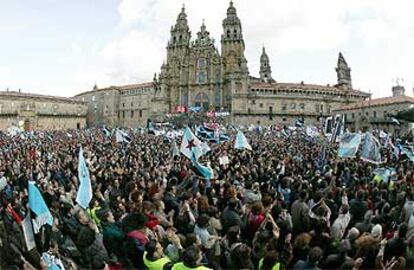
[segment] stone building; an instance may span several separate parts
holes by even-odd
[[[204,112],[210,110],[230,112],[229,122],[237,124],[291,124],[298,118],[303,118],[306,125],[319,123],[320,118],[331,115],[332,111],[343,105],[364,100],[371,95],[352,88],[351,69],[340,52],[336,68],[337,82],[334,86],[299,83],[288,83],[278,82],[272,71],[269,58],[264,47],[260,59],[260,78],[250,76],[245,55],[245,45],[241,21],[238,16],[234,5],[231,1],[222,24],[223,30],[220,43],[220,52],[203,21],[193,41],[187,19],[187,15],[183,7],[170,31],[170,36],[166,49],[166,61],[162,64],[160,73],[155,75],[152,82],[137,85],[115,86],[94,90],[77,95],[76,98],[89,102],[88,115],[88,125],[128,126],[132,127],[144,124],[147,118],[157,119],[169,112],[174,112],[178,108],[201,107]]]
[[[344,114],[345,118],[346,128],[353,132],[358,130],[364,131],[376,129],[381,130],[385,130],[397,136],[405,134],[413,127],[413,124],[405,121],[400,121],[399,125],[393,120],[391,116],[396,114],[401,111],[414,107],[414,98],[405,95],[405,90],[403,86],[397,85],[392,88],[393,95],[389,97],[374,99],[369,99],[364,101],[346,105],[343,106],[334,111],[335,114]]]
[[[68,98],[40,95],[9,91],[0,91],[0,130],[5,130],[10,127],[14,126],[16,127],[21,126],[25,131],[38,130],[42,130],[71,129],[82,128],[86,126],[87,104],[72,98]]]
[[[163,99],[157,96],[158,93],[156,92],[157,84],[153,82],[149,83],[135,84],[120,86],[114,86],[98,89],[95,85],[94,90],[78,94],[75,98],[88,104],[87,125],[91,127],[96,126],[121,127],[134,127],[145,126],[147,119],[156,119],[168,113],[168,106],[162,103]]]

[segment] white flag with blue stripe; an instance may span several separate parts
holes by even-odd
[[[203,155],[209,152],[210,150],[211,152],[211,149],[206,141],[205,141],[201,144],[202,150]]]
[[[399,145],[400,152],[402,155],[406,155],[408,159],[414,162],[414,153],[407,147],[405,147],[401,145]]]
[[[83,150],[81,146],[79,153],[78,175],[78,176],[80,183],[76,199],[76,201],[82,208],[87,209],[92,198],[92,189],[89,172],[86,162],[83,155]]]
[[[252,150],[252,148],[248,142],[243,132],[239,131],[238,131],[235,143],[235,149],[245,149]]]
[[[180,152],[184,155],[191,160],[196,159],[194,160],[198,160],[199,157],[203,155],[203,152],[201,144],[202,144],[200,140],[193,134],[191,130],[187,127],[184,132],[180,148]]]
[[[33,228],[36,234],[37,233],[38,233],[40,229],[43,225],[47,223],[51,226],[53,225],[53,217],[50,212],[40,192],[33,181],[29,181],[28,186],[29,207],[36,215],[36,217],[33,223]]]
[[[131,140],[127,133],[125,133],[125,132],[121,130],[117,130],[116,133],[116,141],[117,143],[121,143],[125,142],[126,143],[130,143]]]
[[[111,133],[105,126],[102,130],[106,137],[110,137],[111,135]]]
[[[193,164],[196,169],[200,175],[206,179],[206,180],[210,180],[212,179],[214,174],[212,168],[209,166],[205,166],[200,163],[196,160],[192,159]]]

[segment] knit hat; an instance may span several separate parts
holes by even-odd
[[[380,238],[382,235],[382,228],[380,224],[378,224],[374,226],[371,231],[371,235],[375,238]]]
[[[359,230],[356,228],[354,227],[350,229],[348,233],[348,236],[349,240],[354,240],[358,238],[360,234]]]

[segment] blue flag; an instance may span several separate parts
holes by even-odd
[[[53,224],[53,217],[50,212],[40,192],[33,181],[29,181],[28,187],[29,199],[29,207],[36,215],[36,217],[33,223],[33,226],[35,233],[38,233],[40,228],[46,223],[50,225],[51,227]]]
[[[239,130],[237,134],[236,140],[235,143],[235,149],[245,149],[252,150],[252,148],[248,142],[244,134]]]
[[[342,136],[339,146],[338,151],[338,156],[342,158],[348,158],[355,157],[355,155],[359,147],[361,140],[361,134],[347,133]]]
[[[91,184],[90,177],[87,165],[83,155],[83,150],[81,146],[79,153],[78,175],[78,176],[80,183],[76,199],[76,201],[82,208],[87,209],[92,198],[92,188]]]

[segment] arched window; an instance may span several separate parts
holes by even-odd
[[[230,30],[227,30],[227,38],[230,38],[230,34],[231,34]]]

